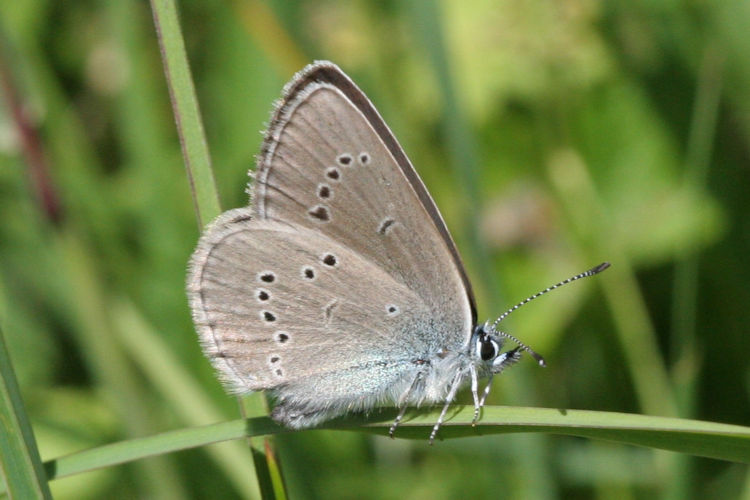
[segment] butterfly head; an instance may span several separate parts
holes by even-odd
[[[479,362],[483,363],[491,373],[497,373],[518,361],[524,351],[528,352],[541,366],[546,366],[543,357],[524,344],[514,337],[502,331],[496,331],[492,324],[488,320],[485,324],[476,326],[472,335],[471,344],[473,349],[472,356]],[[506,340],[510,340],[517,344],[517,346],[507,351],[502,351],[504,345]]]

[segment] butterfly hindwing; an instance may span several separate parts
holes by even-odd
[[[366,370],[371,371],[362,384],[375,373],[387,374],[395,380],[437,346],[424,345],[419,333],[430,326],[430,310],[412,290],[391,278],[389,274],[347,247],[316,231],[286,223],[252,220],[247,209],[237,209],[222,216],[207,232],[193,258],[188,286],[193,310],[203,345],[226,381],[238,392],[268,389],[283,385],[314,385],[330,399],[340,388],[343,374]]]

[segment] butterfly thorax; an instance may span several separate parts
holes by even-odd
[[[422,362],[422,369],[418,371],[409,394],[402,394],[400,402],[415,405],[427,404],[444,401],[449,392],[455,384],[461,385],[471,378],[484,378],[498,373],[517,361],[520,357],[521,351],[517,348],[502,352],[504,340],[501,336],[488,332],[483,324],[475,327],[469,341],[459,349],[452,350],[444,349]]]

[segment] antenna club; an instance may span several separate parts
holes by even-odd
[[[611,266],[609,262],[604,262],[588,271],[592,274],[597,274],[605,270]]]
[[[540,367],[545,367],[547,366],[545,361],[543,357],[534,351],[529,348],[527,348],[527,350],[531,356],[535,359]]]

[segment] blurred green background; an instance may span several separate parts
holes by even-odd
[[[313,59],[329,59],[340,65],[372,99],[401,142],[447,220],[474,283],[481,318],[493,317],[529,294],[607,259],[614,265],[606,274],[540,299],[509,318],[505,327],[547,357],[546,370],[528,360],[496,381],[489,403],[643,413],[749,424],[750,224],[750,3],[615,0],[406,2],[180,1],[181,21],[224,210],[247,204],[244,187],[274,101],[291,75]],[[199,349],[184,295],[185,266],[199,233],[147,1],[0,2],[0,318],[44,459],[100,445],[177,428],[239,418],[237,400],[225,395]],[[391,440],[353,432],[311,431],[278,437],[281,461],[292,498],[750,498],[747,466],[561,436],[505,435],[438,442]],[[52,482],[56,498],[230,498],[248,495],[252,476],[247,446],[237,441],[160,457]]]

